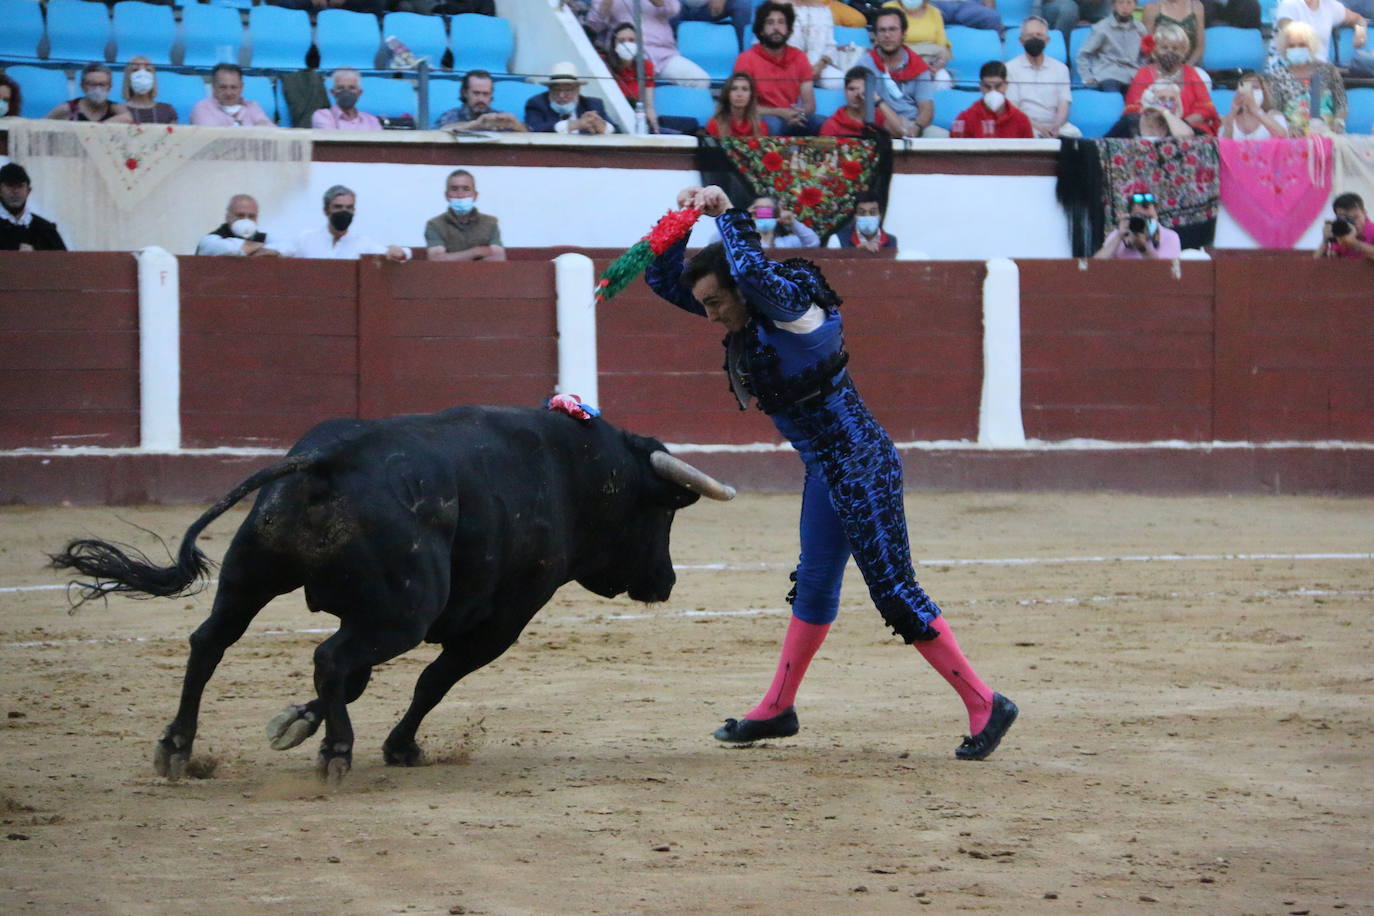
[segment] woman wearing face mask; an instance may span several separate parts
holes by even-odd
[[[80,84],[83,96],[59,104],[47,115],[47,119],[76,121],[105,122],[127,115],[125,107],[109,99],[113,81],[110,69],[102,63],[90,63],[81,72]]]
[[[1155,46],[1151,62],[1140,68],[1127,91],[1123,118],[1106,136],[1128,136],[1134,133],[1133,127],[1143,107],[1142,100],[1147,90],[1162,79],[1178,83],[1180,90],[1177,115],[1197,133],[1214,137],[1221,122],[1211,98],[1210,93],[1198,70],[1185,63],[1188,41],[1186,33],[1177,25],[1169,23],[1157,27],[1153,35]]]
[[[5,74],[0,74],[0,118],[7,117],[21,117],[22,93],[19,84]]]
[[[715,137],[769,137],[768,125],[759,116],[753,77],[749,73],[737,72],[729,77],[718,99],[716,113],[707,123],[706,130],[709,135]]]
[[[1147,33],[1153,33],[1159,24],[1173,24],[1179,26],[1185,33],[1189,43],[1184,62],[1191,67],[1199,66],[1205,50],[1205,36],[1206,20],[1204,8],[1200,0],[1154,0],[1145,5],[1142,18]]]
[[[1340,72],[1331,64],[1317,59],[1318,41],[1315,31],[1305,23],[1290,20],[1280,33],[1276,44],[1278,59],[1271,63],[1268,72],[1277,106],[1287,120],[1290,136],[1297,137],[1318,134],[1344,133],[1347,110],[1346,94]]]
[[[1279,110],[1275,98],[1266,88],[1266,80],[1254,72],[1246,72],[1240,78],[1230,111],[1223,117],[1219,136],[1227,139],[1252,140],[1288,137],[1288,123],[1284,114]]]
[[[117,118],[120,122],[166,124],[177,123],[179,117],[171,104],[156,101],[156,81],[154,64],[147,58],[140,55],[130,59],[125,69],[122,91],[128,116]]]
[[[754,200],[748,208],[760,237],[760,245],[764,248],[814,248],[820,246],[820,239],[812,229],[796,218],[791,211],[778,209],[776,201],[768,197],[761,197]]]
[[[1182,138],[1193,137],[1196,133],[1192,126],[1181,118],[1181,90],[1178,83],[1169,78],[1154,83],[1144,94],[1141,101],[1142,107],[1138,128],[1138,136],[1145,139]]]

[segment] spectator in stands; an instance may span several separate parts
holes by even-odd
[[[991,2],[984,3],[979,0],[928,0],[928,2],[940,12],[944,25],[957,25],[981,29],[995,30],[1001,33],[1004,28],[999,15]],[[889,0],[883,6],[904,8],[914,23],[914,15],[927,0]],[[914,43],[917,39],[908,36],[907,43]]]
[[[190,124],[202,126],[237,127],[271,127],[276,126],[272,120],[256,102],[243,99],[243,73],[241,68],[235,64],[219,63],[212,70],[212,97],[200,100],[193,106],[190,117]]]
[[[225,220],[220,226],[200,239],[195,254],[205,256],[275,257],[285,253],[283,240],[269,237],[259,226],[259,206],[254,198],[246,194],[236,194],[229,200],[225,213]]]
[[[476,207],[478,195],[473,174],[465,169],[457,169],[449,174],[445,184],[446,211],[426,222],[424,232],[428,260],[439,261],[506,260],[505,250],[502,244],[497,217],[479,212]]]
[[[706,130],[709,135],[715,137],[758,137],[769,136],[769,128],[759,115],[753,78],[748,73],[736,72],[727,79],[718,99],[715,115],[707,121]]]
[[[1345,193],[1336,197],[1332,203],[1335,219],[1324,223],[1323,240],[1315,252],[1315,257],[1364,258],[1374,261],[1374,221],[1369,220],[1362,198],[1354,193]]]
[[[979,86],[982,98],[956,117],[950,131],[950,138],[988,139],[1035,138],[1034,129],[1028,117],[1006,99],[1007,69],[1001,61],[988,61],[981,67]]]
[[[747,209],[754,218],[755,225],[759,232],[761,248],[814,248],[820,246],[820,239],[812,229],[796,217],[792,211],[779,209],[776,201],[769,197],[761,197],[754,200]]]
[[[636,59],[640,51],[633,23],[620,23],[612,29],[603,57],[620,90],[632,107],[640,101],[638,73]],[[659,116],[654,103],[655,73],[652,61],[644,55],[644,106],[648,129],[652,133],[668,133],[679,134],[695,132],[699,126],[695,118],[674,116]]]
[[[119,122],[169,124],[178,122],[178,115],[174,107],[168,103],[156,101],[156,82],[155,67],[146,56],[134,56],[125,67],[122,89],[126,113],[113,119]]]
[[[877,81],[877,96],[894,136],[919,137],[946,133],[938,128],[932,128],[934,84],[931,72],[924,59],[905,46],[902,38],[907,32],[907,17],[902,9],[885,9],[876,14],[873,23],[873,48],[859,61],[859,66],[873,73]]]
[[[578,77],[575,64],[565,61],[554,65],[549,77],[537,81],[548,87],[547,91],[529,99],[526,104],[525,123],[530,131],[587,134],[604,134],[617,132],[615,126],[607,118],[602,100],[581,95],[581,87],[587,83]]]
[[[1136,0],[1113,0],[1111,16],[1098,21],[1092,28],[1088,37],[1080,46],[1076,55],[1077,69],[1084,85],[1106,91],[1124,93],[1142,63],[1141,40],[1146,33],[1145,27],[1134,18]]]
[[[837,27],[852,28],[867,28],[869,24],[869,17],[859,7],[866,9],[870,8],[869,0],[857,0],[857,5],[851,5],[841,0],[830,0],[830,5],[832,16]]]
[[[844,84],[843,71],[840,64],[858,56],[858,49],[854,47],[852,55],[838,50],[835,38],[835,24],[828,0],[783,0],[791,4],[794,14],[794,24],[787,44],[805,53],[812,68],[812,82],[814,86],[831,90],[842,90]]]
[[[466,73],[460,85],[460,106],[443,112],[436,120],[435,127],[457,132],[462,131],[501,131],[524,132],[528,129],[515,114],[493,110],[494,80],[489,71],[474,68]]]
[[[1128,215],[1120,217],[1118,225],[1106,238],[1103,245],[1093,256],[1098,259],[1173,259],[1178,257],[1181,251],[1181,243],[1177,233],[1159,223],[1154,195],[1146,190],[1127,194]]]
[[[31,191],[31,182],[27,171],[18,163],[10,162],[0,167],[0,250],[17,251],[66,250],[66,246],[54,223],[28,210],[28,201]]]
[[[646,56],[652,61],[658,78],[666,81],[693,88],[710,88],[710,77],[701,66],[681,55],[671,22],[681,11],[681,0],[648,0],[641,5],[641,28]],[[604,38],[618,23],[634,21],[634,8],[638,0],[595,0],[586,21]]]
[[[1219,134],[1221,138],[1255,140],[1288,137],[1287,119],[1279,109],[1277,99],[1269,89],[1265,78],[1253,72],[1246,72],[1240,77],[1230,110],[1222,119]]]
[[[749,27],[753,4],[750,0],[682,0],[680,13],[671,21],[675,30],[681,21],[700,21],[720,23],[728,23],[735,28],[738,45],[743,46],[745,30]]]
[[[265,0],[269,4],[286,8],[313,12],[329,9],[342,9],[362,13],[370,13],[378,16],[386,11],[386,0]],[[422,4],[426,0],[419,0]]]
[[[345,186],[335,184],[325,192],[323,199],[327,224],[319,229],[308,232],[300,236],[291,252],[294,257],[329,259],[353,259],[370,254],[384,254],[393,261],[410,260],[410,249],[394,245],[382,245],[367,237],[349,232],[356,210],[356,193]]]
[[[1311,134],[1344,133],[1347,113],[1347,101],[1343,81],[1338,70],[1333,65],[1318,59],[1319,39],[1311,26],[1304,22],[1290,20],[1280,32],[1277,46],[1280,57],[1271,62],[1268,72],[1278,106],[1286,118],[1291,136],[1302,137]]]
[[[1340,27],[1354,27],[1353,44],[1356,53],[1356,63],[1363,64],[1363,69],[1374,69],[1374,49],[1366,48],[1368,35],[1367,24],[1369,16],[1374,16],[1374,0],[1280,0],[1274,12],[1274,49],[1277,57],[1282,55],[1278,40],[1289,22],[1306,23],[1316,35],[1317,44],[1314,61],[1330,63],[1330,45],[1333,29]]]
[[[890,3],[878,13],[874,13],[871,27],[876,30],[879,16],[889,10],[903,15],[904,43],[913,51],[919,55],[933,72],[943,71],[952,58],[952,48],[946,32],[943,15],[937,6],[927,2],[905,8],[899,3]],[[873,39],[876,45],[876,31]]]
[[[864,191],[856,196],[853,217],[836,230],[828,246],[877,252],[883,249],[894,249],[898,247],[897,237],[886,232],[882,227],[883,216],[879,196],[873,191]]]
[[[311,124],[312,129],[370,131],[383,130],[380,120],[375,116],[357,108],[357,104],[363,93],[360,71],[350,68],[338,68],[331,75],[331,93],[335,103],[328,108],[318,109],[312,113]]]
[[[1196,132],[1192,126],[1180,117],[1182,88],[1173,78],[1159,79],[1145,90],[1141,98],[1141,110],[1134,135],[1144,139],[1183,138],[1195,136]]]
[[[766,0],[755,9],[753,31],[758,42],[737,56],[734,71],[748,73],[754,80],[760,113],[772,136],[809,136],[817,134],[822,122],[816,114],[811,65],[804,53],[788,44],[795,20],[795,12],[790,4],[771,0]]]
[[[1215,136],[1220,120],[1206,85],[1197,69],[1184,64],[1189,40],[1182,28],[1172,23],[1164,23],[1154,30],[1154,49],[1150,62],[1140,68],[1126,93],[1123,118],[1107,133],[1111,137],[1136,135],[1138,118],[1143,106],[1151,103],[1143,98],[1152,85],[1161,80],[1179,85],[1180,91],[1176,110],[1172,110],[1171,93],[1155,93],[1155,104],[1169,110],[1190,125],[1197,133]]]
[[[1153,34],[1159,24],[1171,23],[1180,27],[1187,36],[1188,46],[1184,63],[1193,67],[1199,66],[1205,50],[1205,30],[1207,22],[1204,8],[1200,0],[1152,0],[1145,5],[1142,20],[1147,32]]]
[[[0,72],[0,118],[7,117],[22,117],[22,91],[18,83],[6,74]]]
[[[1041,138],[1080,137],[1082,131],[1067,121],[1071,102],[1069,69],[1065,64],[1045,54],[1049,38],[1048,22],[1038,16],[1030,16],[1022,23],[1019,39],[1024,52],[1007,62],[1007,100],[1026,115],[1031,121],[1036,136]]]
[[[857,66],[845,74],[844,104],[833,113],[822,125],[819,135],[834,137],[860,137],[865,134],[870,123],[877,128],[892,132],[893,125],[889,124],[880,102],[874,105],[871,121],[867,116],[866,88],[872,72]]]
[[[81,97],[58,104],[47,115],[47,119],[76,121],[105,122],[120,118],[127,121],[127,111],[124,106],[109,100],[113,82],[111,70],[104,63],[90,63],[81,70],[80,85],[83,93]]]

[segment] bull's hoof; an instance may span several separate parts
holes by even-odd
[[[321,721],[317,714],[304,705],[292,705],[285,709],[271,720],[267,726],[266,732],[271,748],[278,750],[285,750],[299,745],[317,731]]]
[[[412,740],[404,744],[387,742],[383,746],[384,761],[387,765],[394,766],[417,767],[425,764],[423,752],[417,743]]]
[[[163,738],[156,743],[153,763],[155,773],[172,781],[178,781],[185,777],[190,755],[189,747],[184,750],[178,749],[171,739]]]
[[[326,742],[322,745],[316,761],[316,767],[317,775],[321,781],[333,785],[341,784],[344,776],[351,770],[351,749],[343,749],[339,746],[335,749],[331,749]]]

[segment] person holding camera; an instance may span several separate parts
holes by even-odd
[[[1374,221],[1369,220],[1361,197],[1354,193],[1345,193],[1336,197],[1332,204],[1335,218],[1324,223],[1322,242],[1314,253],[1314,257],[1367,258],[1374,261]]]
[[[1121,217],[1117,228],[1110,233],[1094,257],[1098,259],[1176,259],[1181,254],[1181,244],[1178,234],[1173,230],[1159,224],[1155,195],[1149,192],[1135,192],[1128,196],[1129,215]]]

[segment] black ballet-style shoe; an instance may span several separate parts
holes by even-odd
[[[713,733],[718,741],[733,743],[750,743],[765,739],[791,737],[799,732],[799,722],[794,708],[789,708],[784,712],[770,719],[759,720],[727,718],[724,724]]]
[[[981,760],[991,755],[1018,716],[1018,708],[1011,700],[994,692],[992,712],[986,725],[977,735],[965,738],[955,752],[957,758],[963,760]]]

